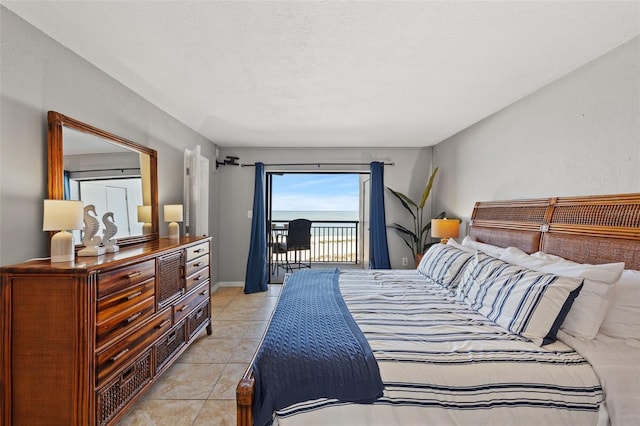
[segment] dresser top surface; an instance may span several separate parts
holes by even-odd
[[[156,240],[121,248],[120,251],[95,257],[91,256],[83,257],[76,256],[74,261],[66,262],[52,263],[49,259],[28,261],[23,263],[5,266],[0,268],[0,273],[46,273],[53,274],[86,273],[103,269],[118,267],[157,256],[159,254],[199,243],[211,241],[211,237],[204,237],[182,236],[178,238],[163,237]]]

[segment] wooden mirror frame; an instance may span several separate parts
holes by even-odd
[[[159,239],[158,187],[157,182],[157,152],[154,150],[92,126],[54,111],[48,111],[48,199],[64,199],[64,173],[63,148],[64,144],[63,129],[68,128],[95,136],[114,144],[119,145],[149,156],[150,168],[150,194],[152,210],[152,229],[149,234],[118,238],[118,246],[124,246]]]

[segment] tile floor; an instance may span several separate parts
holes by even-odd
[[[230,287],[218,288],[211,297],[213,332],[209,337],[203,330],[191,345],[159,379],[120,422],[118,426],[150,425],[165,426],[199,426],[236,425],[235,389],[247,366],[259,342],[278,297],[282,285],[270,285],[267,292],[245,295],[242,288]]]

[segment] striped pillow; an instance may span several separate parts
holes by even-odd
[[[464,272],[462,280],[457,290],[457,298],[487,318],[516,334],[524,337],[541,346],[555,341],[557,332],[582,287],[583,280],[579,278],[565,277],[533,271],[478,253]]]
[[[418,272],[440,285],[451,290],[455,290],[462,277],[463,272],[474,256],[474,253],[462,250],[453,246],[438,243],[434,245],[426,252],[417,268]]]

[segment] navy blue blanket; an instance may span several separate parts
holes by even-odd
[[[283,408],[298,402],[320,398],[332,398],[352,402],[370,403],[382,395],[383,385],[376,360],[368,343],[349,312],[339,290],[337,269],[305,270],[294,273],[286,282],[259,351],[253,364],[254,375],[256,384],[253,405],[254,426],[271,425],[273,411]]]

